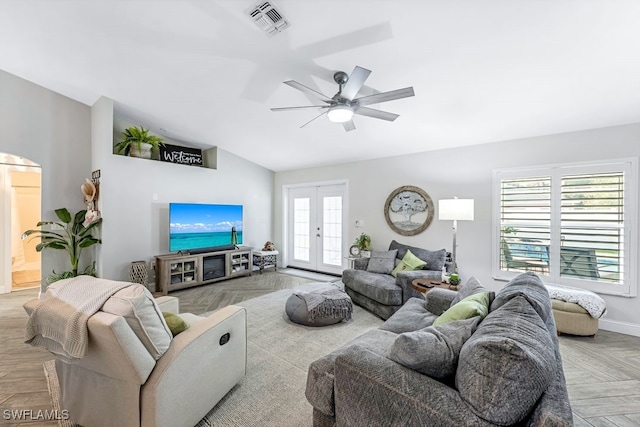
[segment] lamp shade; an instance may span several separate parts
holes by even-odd
[[[327,114],[330,121],[340,123],[347,122],[352,119],[354,113],[352,108],[348,106],[344,105],[337,105],[330,108]]]
[[[474,221],[474,199],[456,199],[449,199],[439,200],[439,220],[463,220]]]

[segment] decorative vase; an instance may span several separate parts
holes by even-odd
[[[140,149],[138,149],[138,144],[133,143],[130,147],[129,156],[134,157],[149,159],[151,158],[151,152],[153,145],[146,143],[140,143],[139,146]]]

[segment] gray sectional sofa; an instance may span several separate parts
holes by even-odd
[[[345,285],[345,290],[354,302],[386,320],[412,297],[421,297],[419,292],[414,291],[411,284],[414,279],[421,278],[440,280],[445,263],[447,254],[445,249],[433,251],[402,244],[394,240],[390,244],[388,251],[373,251],[370,258],[359,258],[354,261],[354,268],[344,270],[342,280]],[[413,271],[400,271],[395,278],[390,274],[392,269],[402,260],[408,250],[419,259],[427,263],[423,268]],[[390,268],[384,266],[384,257],[391,259]]]
[[[492,425],[547,426],[572,426],[573,422],[549,295],[541,280],[533,273],[523,273],[496,294],[486,291],[478,281],[471,277],[457,292],[435,288],[425,295],[427,300],[412,298],[379,328],[369,331],[342,347],[312,363],[308,370],[306,397],[313,407],[313,426],[393,425],[412,426],[488,426]],[[486,297],[488,314],[432,326],[439,316],[444,316],[480,296]]]

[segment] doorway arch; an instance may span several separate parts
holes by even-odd
[[[0,227],[3,237],[0,246],[0,294],[11,292],[14,279],[27,283],[33,283],[35,287],[39,287],[41,274],[40,253],[35,252],[35,242],[22,241],[20,237],[23,231],[29,228],[34,228],[41,215],[41,166],[30,160],[17,155],[6,153],[0,153]],[[22,210],[26,216],[21,215]]]

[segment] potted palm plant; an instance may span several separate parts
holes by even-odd
[[[48,226],[58,227],[59,231],[38,229],[33,229],[25,231],[22,236],[22,240],[29,236],[40,237],[41,241],[36,247],[36,251],[40,252],[46,248],[64,250],[68,252],[71,265],[71,271],[67,271],[60,273],[53,272],[47,279],[48,284],[52,283],[57,280],[77,276],[78,274],[80,257],[83,249],[102,243],[100,239],[93,236],[92,232],[102,221],[102,217],[84,226],[86,210],[82,210],[76,213],[73,219],[70,213],[66,208],[55,209],[56,216],[59,218],[60,222],[52,221],[41,221],[37,223],[37,227]],[[93,263],[80,273],[95,276],[95,263]]]
[[[132,157],[146,158],[151,159],[152,150],[157,150],[160,145],[164,145],[161,137],[149,134],[149,130],[142,127],[132,126],[123,131],[123,138],[115,147],[117,153],[123,153]]]

